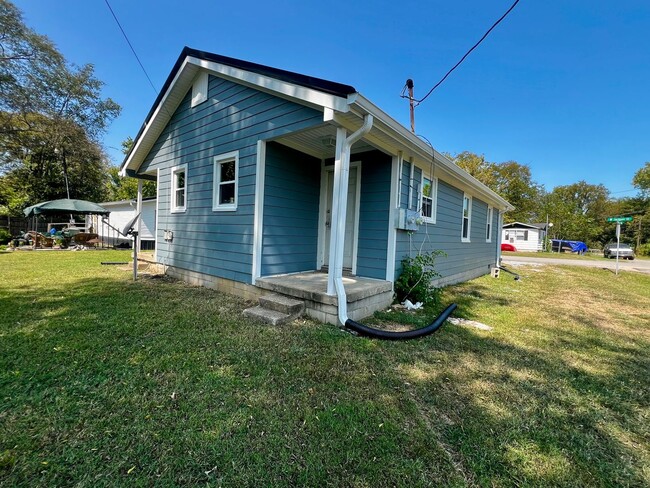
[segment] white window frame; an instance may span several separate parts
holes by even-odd
[[[214,157],[213,170],[213,211],[236,211],[238,203],[239,155],[239,151],[232,151],[234,152],[225,153]],[[221,182],[221,164],[234,162],[235,166],[234,187],[234,203],[220,204],[220,189],[222,184],[229,184],[233,183],[233,179],[226,182]]]
[[[486,230],[486,240],[487,244],[492,242],[493,222],[494,213],[493,211],[493,207],[489,206],[487,207]]]
[[[461,205],[461,242],[471,242],[471,228],[472,206],[472,197],[466,193],[463,193],[463,197]],[[464,213],[465,207],[465,202],[466,198],[468,200],[467,225],[467,236],[463,236],[463,230],[465,217]]]
[[[187,164],[186,164],[176,166],[171,168],[171,188],[170,209],[170,213],[179,213],[186,212],[187,208],[188,200],[188,173]],[[177,187],[177,180],[176,175],[184,171],[185,177],[184,179],[185,185],[183,188],[184,192],[184,203],[181,207],[176,205],[176,192],[181,189]]]
[[[437,209],[438,183],[438,177],[430,177],[423,172],[422,170],[422,174],[420,188],[420,212],[422,217],[425,222],[434,224],[436,223]],[[423,210],[424,206],[422,202],[424,198],[427,198],[431,200],[431,216],[429,217],[424,216]],[[425,178],[431,181],[431,197],[426,197],[424,194],[424,182]]]

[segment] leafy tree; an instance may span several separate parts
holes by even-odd
[[[103,83],[95,77],[93,65],[78,67],[69,65],[48,38],[36,33],[24,25],[21,12],[9,1],[0,0],[0,182],[4,188],[0,193],[0,205],[10,209],[13,214],[18,212],[17,206],[25,206],[43,200],[66,197],[69,189],[70,197],[98,201],[104,198],[107,160],[99,141],[111,120],[119,114],[120,107],[110,99],[103,99],[100,92]]]
[[[465,151],[453,156],[448,153],[444,154],[452,161],[471,175],[492,189],[494,188],[494,172],[493,170],[494,164],[486,161],[484,155],[478,155],[469,151]]]
[[[632,182],[635,188],[637,188],[641,193],[642,197],[650,199],[650,162],[646,162],[644,166],[636,172],[633,178]]]
[[[484,156],[465,151],[454,156],[445,154],[455,163],[515,206],[515,210],[510,212],[505,215],[506,222],[520,221],[526,223],[530,223],[543,220],[544,215],[540,207],[540,203],[545,193],[544,188],[533,180],[530,169],[527,165],[523,165],[514,161],[509,161],[501,163],[494,163],[486,161]]]
[[[594,185],[581,181],[570,185],[555,187],[547,197],[545,207],[548,212],[550,221],[555,225],[551,228],[551,234],[555,238],[585,241],[591,247],[597,247],[604,244],[604,237],[606,233],[606,218],[611,210],[611,206],[609,198],[609,191],[602,184]]]
[[[119,174],[119,167],[113,166],[108,170],[109,178],[107,186],[108,192],[108,199],[113,201],[137,199],[137,195],[138,179],[127,177],[121,177]],[[143,180],[143,197],[151,197],[156,196],[156,185],[155,181]],[[122,143],[122,150],[125,155],[128,154],[134,143],[133,138],[129,137]]]

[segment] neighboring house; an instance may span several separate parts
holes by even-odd
[[[519,222],[515,222],[502,225],[502,242],[513,244],[518,251],[530,251],[534,252],[543,251],[547,232],[547,224],[543,223],[526,224]]]
[[[111,212],[109,216],[103,221],[101,216],[87,216],[86,228],[92,225],[93,229],[98,235],[103,245],[116,246],[127,244],[132,247],[133,238],[120,235],[115,229],[122,230],[127,223],[135,217],[136,213],[136,200],[123,200],[125,201],[106,202],[99,204]],[[156,197],[149,198],[143,198],[142,205],[139,236],[140,242],[140,250],[155,250]]]
[[[391,303],[393,285],[405,256],[440,248],[448,254],[436,261],[442,284],[466,280],[488,273],[499,261],[501,213],[512,208],[509,203],[433,149],[350,86],[187,48],[183,49],[122,166],[121,174],[157,181],[156,259],[170,274],[191,282],[254,298],[270,289],[306,300],[307,313],[323,321],[344,323],[348,317],[357,320]]]

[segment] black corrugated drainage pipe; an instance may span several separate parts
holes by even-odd
[[[439,329],[445,321],[457,307],[456,303],[452,303],[429,325],[418,329],[400,332],[387,331],[369,327],[349,319],[345,323],[345,327],[356,332],[360,335],[383,340],[408,340],[423,337],[433,333]]]
[[[502,266],[497,267],[501,270],[514,276],[514,280],[517,281],[518,281],[521,279],[520,275],[511,271],[507,269]]]

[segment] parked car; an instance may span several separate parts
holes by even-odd
[[[634,260],[635,256],[633,249],[629,244],[620,243],[617,249],[617,243],[613,242],[607,244],[604,248],[603,253],[605,258],[615,258],[618,251],[618,257],[621,259],[625,259]]]
[[[507,243],[502,243],[501,246],[501,251],[507,251],[516,252],[517,250],[515,246],[511,244]]]

